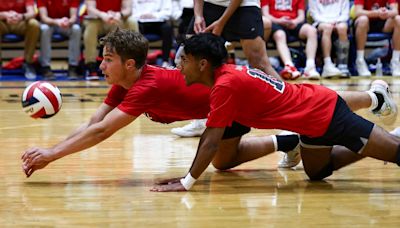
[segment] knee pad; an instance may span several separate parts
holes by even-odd
[[[399,167],[400,165],[400,145],[399,145],[397,150],[396,159],[396,163]]]

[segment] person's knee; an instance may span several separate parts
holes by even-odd
[[[226,162],[216,161],[212,161],[212,165],[213,165],[215,169],[220,170],[227,170],[231,168],[232,168],[232,166]]]
[[[331,162],[329,163],[321,169],[317,170],[315,170],[307,169],[305,166],[305,171],[310,180],[314,181],[318,181],[322,180],[327,177],[331,175],[333,175],[332,174],[334,170],[333,165]]]
[[[286,33],[284,31],[280,30],[276,31],[273,35],[273,37],[276,43],[281,43],[279,42],[286,43]]]
[[[369,19],[368,17],[363,15],[363,16],[358,17],[356,21],[356,29],[363,29],[368,28],[369,24]]]

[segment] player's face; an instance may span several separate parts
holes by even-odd
[[[190,85],[196,82],[199,76],[200,71],[199,68],[199,64],[195,57],[190,54],[187,55],[183,53],[181,56],[180,68],[181,72],[185,77],[186,84],[189,85]]]
[[[100,66],[100,70],[101,69],[108,84],[116,84],[125,78],[125,72],[123,68],[124,67],[121,60],[121,57],[117,54],[111,49],[105,46],[103,49],[103,60]]]

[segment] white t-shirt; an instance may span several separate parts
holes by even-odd
[[[329,23],[346,22],[349,18],[349,0],[339,0],[335,1],[325,0],[309,0],[309,11],[311,16],[316,23]]]

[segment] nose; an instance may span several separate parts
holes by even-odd
[[[102,69],[102,72],[105,68],[104,60],[103,59],[99,67],[101,71]]]

